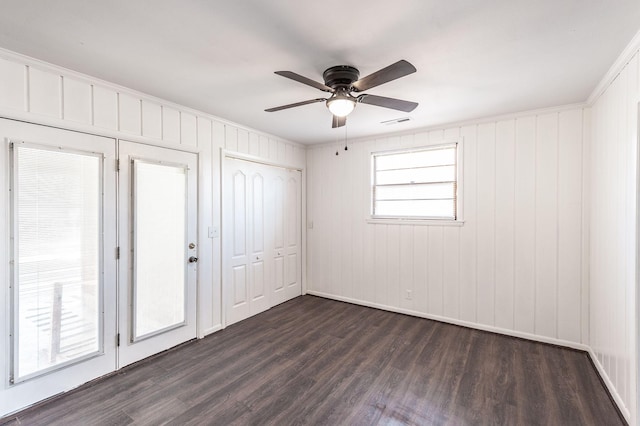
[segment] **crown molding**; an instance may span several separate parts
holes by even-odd
[[[640,32],[639,30],[623,50],[589,96],[586,103],[589,107],[593,106],[600,96],[604,93],[626,66],[630,62],[640,49]]]

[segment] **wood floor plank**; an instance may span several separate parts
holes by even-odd
[[[6,424],[49,425],[196,425],[209,424],[338,425],[389,425],[544,424],[615,425],[624,423],[585,352],[573,350],[310,296],[302,296],[205,338],[182,346],[127,368],[109,377],[5,419]]]

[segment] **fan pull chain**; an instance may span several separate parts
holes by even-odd
[[[348,126],[346,122],[345,125],[345,145],[344,150],[346,151],[348,150],[347,143],[348,138],[347,137],[347,126]]]

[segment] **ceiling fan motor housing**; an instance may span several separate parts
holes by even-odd
[[[323,78],[326,86],[336,89],[340,87],[345,87],[349,89],[353,83],[359,79],[359,70],[351,66],[343,65],[331,67],[324,71]]]

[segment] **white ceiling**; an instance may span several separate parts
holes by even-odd
[[[289,70],[321,82],[324,69],[341,64],[356,66],[363,77],[400,59],[406,59],[417,67],[417,73],[375,88],[367,93],[419,102],[419,107],[410,114],[362,104],[349,116],[347,130],[349,139],[489,116],[584,101],[640,27],[640,2],[636,0],[403,0],[327,0],[319,1],[269,0],[208,1],[204,0],[116,0],[102,1],[70,0],[48,1],[2,0],[0,18],[0,46],[221,117],[283,138],[307,144],[344,139],[345,128],[331,129],[331,115],[322,102],[273,113],[263,112],[265,108],[321,97],[327,94],[272,73],[279,70]],[[409,115],[412,121],[387,127],[379,122]]]

